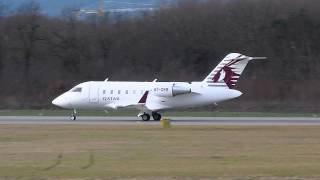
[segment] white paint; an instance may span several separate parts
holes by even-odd
[[[81,83],[58,97],[52,101],[53,104],[60,107],[68,109],[77,109],[112,110],[132,108],[139,110],[141,114],[146,113],[160,112],[171,109],[176,109],[198,107],[211,105],[220,102],[236,98],[242,95],[240,91],[227,88],[229,87],[220,82],[218,83],[208,82],[206,77],[205,81],[188,83],[186,82],[157,82],[156,80],[152,82],[104,81],[93,81]],[[240,69],[242,74],[242,72],[248,62],[253,58],[234,53],[227,56],[214,70],[208,77],[212,79],[213,77],[212,73],[216,72],[222,68],[221,64],[231,60],[241,57],[242,60],[232,66],[236,69]],[[149,93],[145,102],[139,103],[139,102],[147,91]],[[78,91],[80,87],[81,92]]]

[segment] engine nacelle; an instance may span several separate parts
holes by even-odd
[[[153,91],[152,91],[154,95],[161,97],[173,97],[179,95],[191,93],[191,87],[189,83],[160,83],[162,82],[158,83],[154,86]]]
[[[187,94],[191,93],[191,87],[189,83],[178,83],[174,84],[172,88],[173,96],[181,95],[183,94]]]

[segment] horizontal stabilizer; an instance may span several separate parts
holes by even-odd
[[[267,57],[248,57],[249,60],[263,60],[267,59]]]

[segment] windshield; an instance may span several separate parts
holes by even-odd
[[[82,88],[80,87],[76,87],[70,90],[72,92],[81,92],[82,90]]]

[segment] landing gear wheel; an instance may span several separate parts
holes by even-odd
[[[71,114],[70,119],[71,121],[75,121],[77,119],[76,115],[77,113],[76,109],[73,109],[73,113]]]
[[[145,121],[149,121],[150,119],[150,115],[148,114],[145,114],[141,115],[142,120]]]
[[[75,121],[77,117],[75,116],[77,115],[71,115],[70,118],[71,121]]]
[[[158,113],[152,113],[152,116],[155,121],[160,121],[161,119],[161,115]]]

